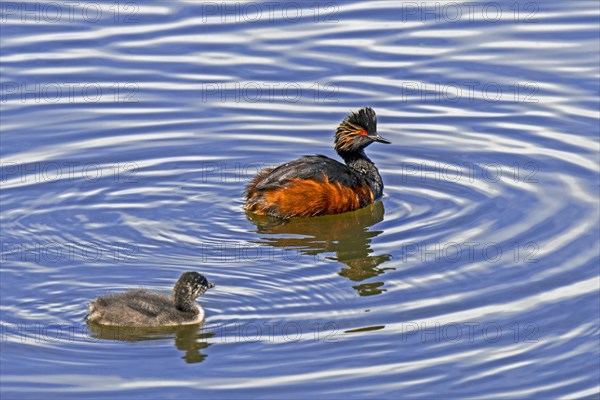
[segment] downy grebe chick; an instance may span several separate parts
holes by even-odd
[[[214,283],[209,283],[204,276],[196,272],[186,272],[181,275],[174,288],[172,297],[144,290],[132,290],[121,293],[98,297],[89,303],[89,310],[88,321],[104,325],[149,327],[196,324],[202,321],[204,317],[204,310],[194,301],[208,289],[214,287]]]
[[[350,114],[338,125],[334,140],[334,148],[346,164],[321,155],[305,156],[272,169],[268,168],[260,172],[247,187],[245,210],[261,215],[267,215],[282,218],[302,217],[341,213],[356,210],[374,202],[381,197],[383,189],[383,181],[373,162],[365,155],[364,148],[374,142],[391,143],[377,134],[376,125],[376,115],[373,109],[366,107]]]

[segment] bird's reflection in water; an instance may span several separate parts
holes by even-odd
[[[159,340],[163,339],[174,338],[175,347],[185,353],[182,358],[188,363],[197,363],[203,361],[207,356],[201,353],[201,350],[211,345],[205,340],[215,335],[214,333],[204,332],[202,328],[203,324],[197,324],[180,326],[160,327],[123,327],[102,325],[88,322],[91,337],[105,340],[134,342],[136,341]]]
[[[383,202],[379,201],[359,210],[344,214],[286,220],[277,219],[248,213],[247,218],[256,225],[257,231],[261,236],[261,244],[267,244],[274,247],[297,248],[302,254],[315,255],[322,253],[335,253],[335,256],[326,258],[338,261],[346,265],[338,274],[356,282],[360,282],[379,275],[392,268],[379,268],[380,264],[391,259],[389,254],[372,255],[373,251],[370,246],[372,239],[382,233],[382,231],[367,229],[373,225],[383,220],[384,212]],[[379,294],[386,290],[382,288],[385,282],[370,282],[353,286],[361,296],[366,296]]]

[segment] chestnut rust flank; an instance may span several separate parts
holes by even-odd
[[[366,184],[352,188],[343,186],[338,182],[330,182],[326,177],[323,182],[309,179],[293,179],[284,187],[264,192],[262,201],[249,210],[258,214],[269,215],[276,215],[284,218],[295,217],[304,217],[320,215],[342,213],[359,209],[373,202],[373,193]]]

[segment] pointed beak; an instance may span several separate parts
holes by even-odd
[[[388,144],[392,144],[390,143],[392,142],[378,135],[374,135],[376,136],[371,137],[371,139],[377,142]]]
[[[208,289],[216,287],[215,286],[215,284],[213,283],[208,283],[207,289],[208,287]]]

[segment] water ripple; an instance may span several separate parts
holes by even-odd
[[[101,1],[102,18],[94,24],[79,17],[69,22],[36,21],[5,8],[2,37],[2,190],[1,194],[2,396],[55,398],[157,396],[290,397],[289,392],[322,397],[437,397],[440,393],[463,398],[591,398],[598,394],[598,246],[599,242],[598,63],[597,8],[593,2],[514,3],[512,8],[499,3],[435,5],[428,9],[396,1],[353,1],[325,6],[297,5],[302,15],[296,19],[278,11],[269,19],[257,15],[258,3],[240,2],[231,14],[219,15],[220,3],[169,3],[120,5]],[[308,153],[335,156],[331,147],[335,125],[350,111],[368,104],[378,112],[378,131],[394,145],[372,145],[366,152],[376,163],[386,183],[382,200],[355,213],[282,223],[243,213],[243,189],[257,171]],[[169,292],[178,274],[189,269],[202,272],[218,285],[199,299],[208,314],[204,325],[158,330],[103,329],[85,324],[86,303],[95,296],[134,287]],[[39,374],[39,363],[53,366],[48,375]],[[481,10],[502,7],[497,18]],[[134,11],[135,22],[122,20]],[[450,12],[464,12],[457,21]],[[73,5],[78,16],[84,5]]]

